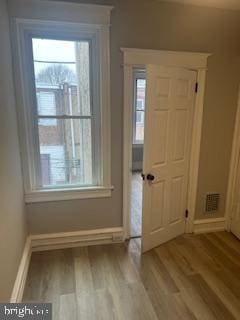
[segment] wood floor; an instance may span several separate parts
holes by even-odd
[[[130,236],[132,237],[136,237],[141,236],[142,232],[142,199],[143,185],[141,176],[141,172],[133,172],[132,174],[131,195],[131,217]]]
[[[33,253],[23,301],[46,302],[53,302],[54,314],[54,319],[59,320],[97,320],[111,320],[116,319],[125,320],[140,319],[153,320],[157,319],[170,320],[223,320],[240,319],[240,242],[231,234],[224,232],[202,235],[183,235],[140,256],[140,240],[133,240],[125,244],[86,247]]]

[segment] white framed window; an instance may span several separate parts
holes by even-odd
[[[110,196],[112,187],[110,183],[110,137],[109,60],[109,25],[85,24],[62,22],[25,20],[17,19],[15,24],[17,31],[16,48],[18,53],[17,58],[17,70],[16,83],[20,84],[17,90],[19,105],[18,109],[22,150],[26,202],[33,202]]]
[[[134,93],[133,98],[134,96],[133,105],[133,144],[135,144],[140,145],[144,143],[144,128],[145,106],[145,102],[146,80],[146,76],[144,70],[134,70],[134,74],[133,78],[134,84],[133,89],[134,87]]]

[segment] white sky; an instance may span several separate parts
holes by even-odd
[[[57,40],[33,38],[32,41],[33,53],[34,65],[35,75],[37,76],[40,71],[50,66],[52,62],[61,63],[66,66],[70,69],[76,74],[76,56],[75,45],[76,41]],[[81,42],[88,44],[88,41],[84,40]],[[42,62],[35,62],[37,61],[44,61]]]
[[[68,62],[75,62],[75,45],[74,47],[75,42],[73,41],[52,40],[46,39],[33,39],[33,52],[34,60],[54,61],[63,62],[61,61]]]
[[[76,59],[75,58],[75,41],[51,40],[53,39],[39,39],[36,38],[32,39],[33,51],[33,56],[34,60],[47,61],[52,62],[50,61],[59,62],[71,62],[75,63]],[[36,75],[45,68],[50,65],[47,63],[43,63],[35,62],[34,65]],[[65,64],[74,72],[75,72],[75,64]]]

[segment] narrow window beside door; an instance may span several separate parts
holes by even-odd
[[[143,144],[144,140],[144,128],[145,106],[145,98],[146,82],[145,73],[142,71],[135,71],[134,74],[134,105],[133,126],[133,144]]]

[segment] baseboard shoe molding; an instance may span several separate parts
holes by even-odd
[[[203,219],[195,220],[194,223],[194,227],[193,231],[195,234],[204,233],[208,233],[213,232],[222,231],[226,230],[226,218],[224,217],[220,218],[216,218],[210,219],[212,218],[207,219]]]
[[[119,243],[124,241],[123,236],[123,227],[118,227],[116,228],[110,228],[91,230],[86,230],[70,232],[65,232],[48,234],[30,235],[31,243],[31,247],[32,251],[42,251],[56,249],[76,247],[81,246],[85,246],[102,244]]]
[[[23,295],[29,267],[31,256],[31,242],[29,237],[27,237],[22,256],[19,266],[16,279],[14,285],[10,301],[12,303],[19,303],[22,301],[22,297]]]

